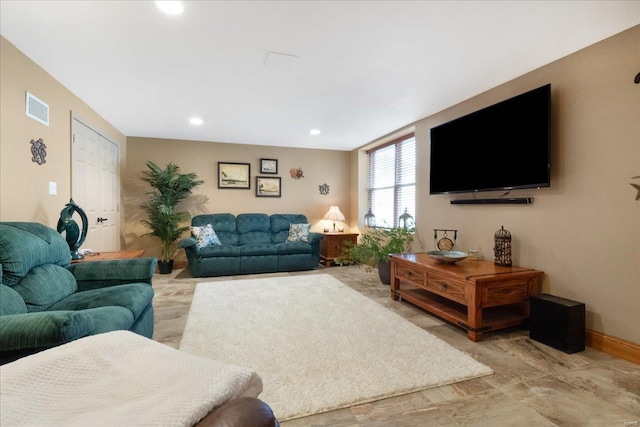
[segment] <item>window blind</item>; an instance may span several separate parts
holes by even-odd
[[[369,180],[368,197],[369,207],[376,218],[376,227],[399,227],[399,216],[403,214],[406,209],[415,219],[416,173],[416,151],[415,134],[410,134],[368,151],[369,169]]]

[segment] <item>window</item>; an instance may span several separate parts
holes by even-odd
[[[415,134],[410,134],[368,151],[369,169],[369,179],[368,198],[369,206],[376,219],[376,227],[399,227],[399,217],[407,209],[410,214],[415,217],[416,173],[416,151]]]

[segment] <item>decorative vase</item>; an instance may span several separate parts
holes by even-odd
[[[174,260],[160,260],[158,261],[159,273],[162,274],[169,274],[172,272]]]
[[[378,262],[378,269],[379,277],[382,283],[386,285],[390,285],[391,278],[390,277],[390,262],[388,261]]]

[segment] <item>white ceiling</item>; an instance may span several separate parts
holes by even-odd
[[[163,15],[151,1],[0,1],[0,33],[125,135],[264,145],[350,150],[640,23],[640,1],[187,1],[182,16]],[[196,128],[187,122],[192,115],[201,117],[205,124]],[[322,130],[319,136],[308,135],[313,128]]]

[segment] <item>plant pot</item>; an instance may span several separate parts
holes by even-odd
[[[379,262],[377,268],[378,266],[378,269],[379,277],[382,283],[386,285],[390,285],[391,278],[390,277],[390,263],[391,262],[388,261],[384,262]]]
[[[158,260],[159,273],[162,274],[169,274],[172,272],[173,268],[173,264],[174,260]]]

